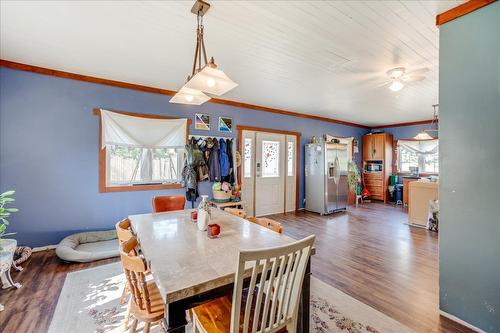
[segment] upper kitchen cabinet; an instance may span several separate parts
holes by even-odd
[[[363,137],[363,161],[370,160],[384,160],[385,153],[386,147],[386,142],[389,143],[392,148],[392,135],[385,133],[378,133],[376,134],[368,134]]]

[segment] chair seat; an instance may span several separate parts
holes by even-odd
[[[131,313],[138,319],[150,322],[161,320],[164,316],[164,304],[160,294],[160,292],[154,281],[147,284],[147,287],[151,304],[151,313],[147,312],[147,310],[140,309],[132,298],[131,302]]]
[[[192,309],[196,318],[200,324],[207,333],[227,333],[230,331],[232,302],[229,296],[225,296],[206,303],[204,303]],[[287,332],[286,327],[277,332],[281,333]],[[251,315],[250,320],[249,327],[252,327],[252,321],[253,315]],[[243,323],[243,312],[240,315],[240,322]],[[243,328],[241,324],[239,332],[242,332]],[[252,313],[254,307],[252,305]]]

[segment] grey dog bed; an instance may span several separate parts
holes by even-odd
[[[63,239],[56,248],[56,253],[59,258],[65,261],[76,262],[88,262],[118,256],[119,254],[119,245],[117,239],[116,230],[110,230],[106,231],[100,231],[84,232],[71,235]]]

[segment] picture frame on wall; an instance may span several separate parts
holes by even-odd
[[[218,128],[219,131],[228,133],[232,132],[232,118],[226,117],[219,117]]]
[[[210,129],[210,118],[211,118],[209,114],[205,114],[197,113],[195,115],[195,129],[201,130],[205,130],[209,131]]]

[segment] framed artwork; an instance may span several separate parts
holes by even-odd
[[[232,132],[232,118],[224,117],[219,117],[218,128],[219,126],[218,130],[221,132]]]
[[[202,114],[196,113],[195,116],[195,129],[204,130],[210,130],[210,115],[208,114]]]

